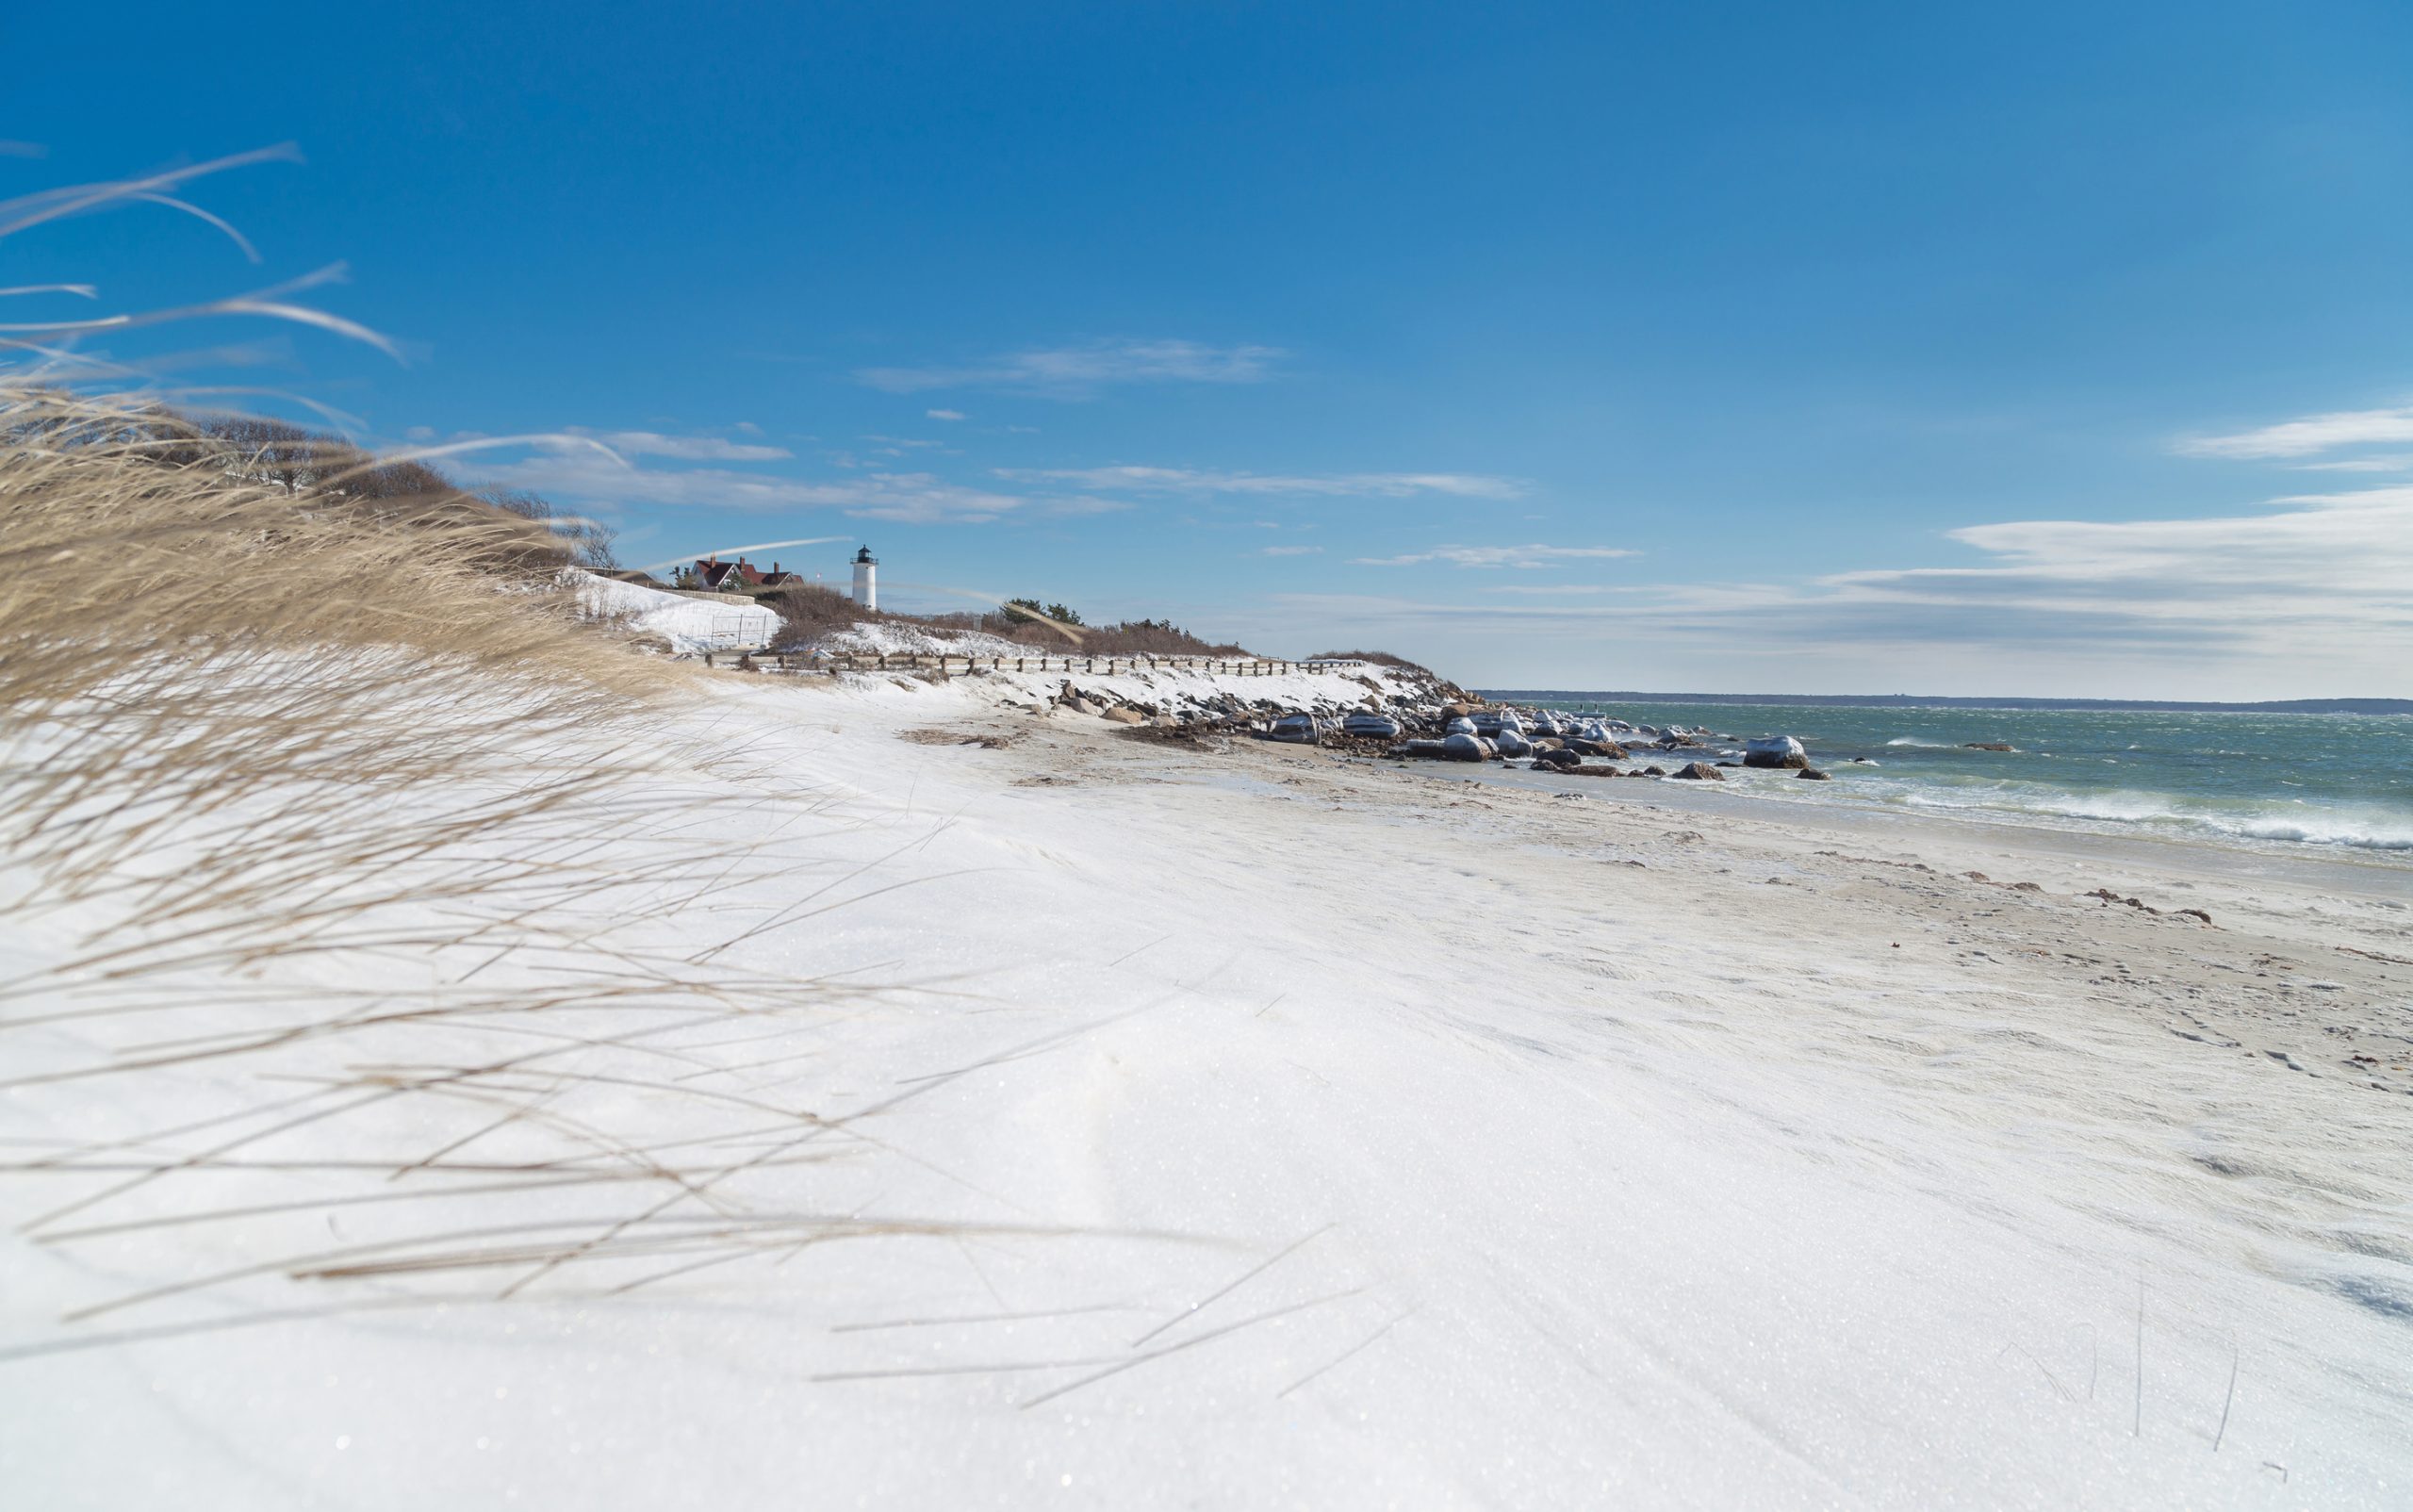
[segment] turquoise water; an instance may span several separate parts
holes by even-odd
[[[1788,798],[1964,813],[1971,817],[2295,846],[2340,846],[2413,858],[2413,717],[2215,713],[1602,702],[1575,698],[1547,701],[1549,708],[1601,712],[1638,725],[1699,727],[1740,738],[1790,733],[1835,781],[1823,784],[1794,781],[1789,774],[1751,773],[1751,789]],[[1964,748],[1977,742],[2011,744],[2009,753]]]

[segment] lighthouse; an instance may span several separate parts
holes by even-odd
[[[867,545],[861,549],[853,561],[853,569],[851,597],[858,605],[866,610],[877,611],[876,569],[878,565]]]

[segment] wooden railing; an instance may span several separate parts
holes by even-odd
[[[743,654],[755,667],[800,673],[855,671],[935,671],[946,676],[967,675],[975,670],[1102,675],[1162,669],[1182,670],[1231,676],[1269,676],[1305,669],[1323,670],[1354,664],[1240,658],[1148,655],[1027,655],[890,654],[758,651],[740,653],[722,650],[702,653],[708,666],[734,666]]]

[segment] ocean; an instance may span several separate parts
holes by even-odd
[[[1750,773],[1752,791],[1793,800],[1952,813],[1996,821],[2234,842],[2280,847],[2343,847],[2413,862],[2413,716],[2295,714],[1656,702],[1570,694],[1539,701],[1545,708],[1602,713],[1637,725],[1699,727],[1738,738],[1793,734],[1834,781],[1795,781],[1789,773]],[[2010,752],[1969,748],[1979,744],[2010,744]]]

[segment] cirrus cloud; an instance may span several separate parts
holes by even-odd
[[[2413,406],[2318,414],[2233,434],[2191,437],[2175,443],[2175,451],[2187,455],[2252,460],[2300,457],[2353,446],[2413,442]]]
[[[734,442],[714,436],[670,436],[646,431],[595,431],[574,428],[568,434],[589,436],[624,455],[652,455],[688,461],[765,461],[786,459],[794,454],[789,450],[775,446]]]
[[[1247,384],[1268,380],[1274,364],[1286,354],[1278,348],[1257,345],[1218,346],[1182,339],[1113,339],[1063,347],[1028,349],[962,365],[869,368],[856,370],[857,382],[895,394],[965,387],[1015,391],[1059,399],[1086,399],[1107,386],[1165,383]]]
[[[815,481],[719,468],[664,468],[616,465],[611,459],[584,452],[547,450],[512,461],[484,463],[476,469],[479,480],[586,504],[745,509],[836,509],[851,517],[913,523],[979,523],[993,520],[1036,502],[1027,497],[963,486],[928,473],[875,471],[833,481]]]
[[[1486,547],[1446,545],[1421,551],[1387,557],[1363,557],[1350,559],[1352,565],[1397,567],[1439,563],[1469,568],[1499,568],[1539,569],[1563,561],[1632,557],[1639,553],[1630,549],[1543,546],[1539,545]]]
[[[1520,480],[1487,475],[1420,472],[1360,472],[1323,474],[1262,474],[1244,471],[1135,466],[1055,469],[997,468],[994,475],[1010,481],[1044,483],[1082,489],[1109,489],[1151,494],[1340,497],[1406,497],[1420,494],[1499,500],[1519,497],[1526,487]]]

